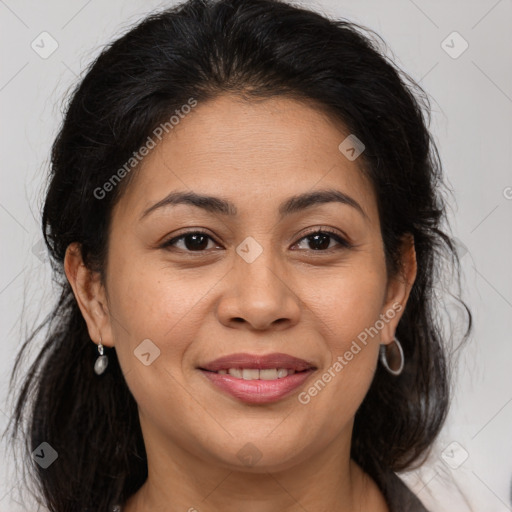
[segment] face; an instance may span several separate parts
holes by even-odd
[[[250,103],[229,95],[199,105],[174,128],[167,138],[148,154],[114,210],[111,225],[105,287],[99,287],[90,302],[80,302],[93,339],[115,347],[126,381],[137,403],[148,454],[163,449],[174,457],[187,452],[210,464],[241,469],[251,457],[260,459],[253,471],[284,469],[314,456],[333,443],[348,447],[354,415],[369,387],[377,364],[379,344],[391,342],[411,286],[387,277],[375,193],[360,171],[358,159],[350,162],[337,147],[349,134],[313,107],[283,97]],[[216,200],[184,200],[180,193],[207,196]],[[229,357],[215,365],[213,361]]]

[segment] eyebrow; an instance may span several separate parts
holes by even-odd
[[[201,208],[207,212],[219,214],[227,216],[237,216],[237,207],[231,202],[223,198],[198,194],[194,192],[187,192],[173,191],[164,198],[146,209],[141,215],[139,220],[141,220],[151,213],[160,208],[175,205],[183,204],[190,205]],[[355,209],[369,222],[369,218],[359,203],[354,199],[348,195],[338,190],[332,189],[324,189],[326,190],[313,191],[290,197],[281,204],[278,211],[281,219],[287,216],[314,206],[334,202],[340,203],[350,206]]]

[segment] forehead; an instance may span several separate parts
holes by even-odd
[[[315,105],[283,97],[248,101],[233,95],[223,95],[198,105],[188,114],[183,116],[170,132],[143,160],[117,207],[117,215],[133,215],[138,214],[173,190],[188,191],[231,198],[241,211],[252,207],[260,209],[290,196],[321,188],[335,188],[349,194],[360,203],[369,219],[377,215],[373,189],[364,176],[360,168],[361,161],[347,159],[339,149],[339,145],[349,134],[341,124],[334,121]]]

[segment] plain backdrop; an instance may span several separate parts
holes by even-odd
[[[458,240],[463,272],[463,296],[473,312],[475,322],[473,335],[459,356],[453,404],[449,418],[425,466],[402,476],[427,506],[434,512],[502,512],[512,510],[510,485],[512,478],[512,278],[511,264],[512,244],[512,56],[512,0],[429,0],[359,0],[305,0],[301,3],[331,16],[344,17],[375,30],[388,43],[396,63],[422,85],[432,99],[432,129],[454,197],[449,199],[452,233]],[[59,126],[65,95],[100,49],[150,11],[174,3],[143,0],[72,0],[0,0],[0,55],[1,157],[0,215],[1,237],[0,296],[2,356],[0,360],[0,428],[4,429],[11,414],[7,381],[21,342],[24,328],[48,313],[54,299],[49,263],[41,249],[40,213],[50,148]],[[17,494],[22,487],[4,440],[0,460],[0,512],[36,510],[28,500],[23,507]],[[446,298],[447,312],[457,312],[457,308]]]

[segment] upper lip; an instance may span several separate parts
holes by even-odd
[[[296,371],[300,371],[317,368],[313,364],[305,360],[283,353],[274,353],[263,355],[243,353],[236,353],[221,357],[199,367],[202,369],[215,372],[220,370],[233,368],[256,369],[268,369],[279,368],[292,369]]]

